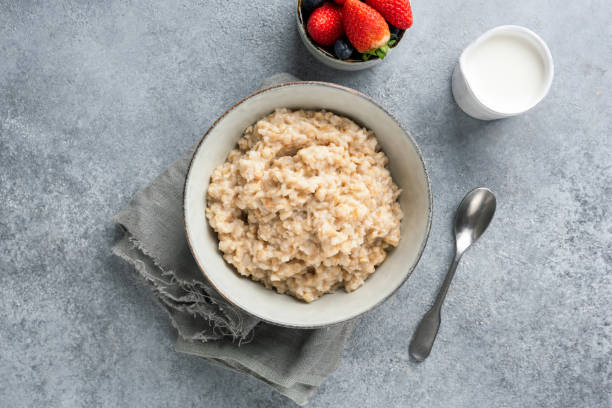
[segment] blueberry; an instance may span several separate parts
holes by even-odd
[[[396,36],[396,38],[399,34],[401,30],[395,26],[389,25],[390,33]]]
[[[344,60],[350,58],[353,52],[353,48],[351,44],[345,38],[341,38],[335,42],[334,47],[334,52],[336,56],[340,59]]]
[[[303,0],[302,3],[302,7],[303,7],[305,11],[310,12],[321,6],[324,2],[326,0]]]

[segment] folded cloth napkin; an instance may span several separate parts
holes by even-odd
[[[183,185],[193,148],[187,154],[175,162],[149,185],[136,193],[133,199],[113,218],[122,228],[124,235],[113,247],[113,252],[134,266],[136,271],[148,284],[178,331],[176,350],[204,358],[212,363],[258,378],[302,406],[331,372],[336,369],[342,356],[345,343],[353,327],[352,321],[320,329],[305,330],[284,328],[265,323],[233,306],[217,293],[205,278],[194,261],[187,244],[184,228],[182,204]],[[282,72],[266,79],[260,88],[298,79]]]

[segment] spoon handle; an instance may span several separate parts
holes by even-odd
[[[409,352],[411,357],[418,362],[424,361],[429,355],[439,329],[441,320],[441,308],[453,278],[461,256],[456,256],[451,265],[449,270],[439,291],[436,299],[429,311],[425,314],[415,332],[409,347]]]

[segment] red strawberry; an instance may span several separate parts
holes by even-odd
[[[384,58],[388,49],[387,43],[390,38],[390,31],[387,23],[381,14],[371,7],[359,0],[346,0],[342,12],[342,20],[347,37],[352,44],[359,52],[364,53],[371,51],[381,58]]]
[[[336,3],[342,5],[344,4],[346,0],[334,0],[335,2]]]
[[[387,22],[400,29],[407,29],[413,24],[413,17],[409,0],[366,0],[366,3],[378,11],[385,18]]]
[[[308,20],[307,26],[307,30],[311,38],[318,44],[324,46],[329,46],[335,43],[344,33],[342,22],[340,7],[328,2],[327,2],[312,12]]]

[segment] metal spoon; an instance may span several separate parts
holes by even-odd
[[[456,243],[456,254],[432,307],[424,316],[416,330],[409,347],[410,356],[419,363],[429,356],[440,325],[440,311],[458,264],[463,254],[485,231],[493,217],[496,207],[496,199],[493,193],[487,188],[476,188],[468,193],[462,201],[456,211],[454,230]]]

